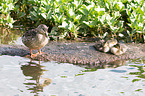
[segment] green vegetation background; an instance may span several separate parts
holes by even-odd
[[[93,37],[106,38],[104,37],[113,38],[117,38],[117,40],[123,39],[127,42],[133,41],[144,42],[145,32],[145,4],[144,0],[0,0],[0,21],[1,31],[3,31],[3,28],[12,28],[16,26],[23,27],[29,27],[34,28],[43,23],[50,27],[53,27],[53,31],[51,33],[53,39],[57,39],[56,37],[69,39],[73,39],[85,37]]]

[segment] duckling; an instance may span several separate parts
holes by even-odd
[[[120,55],[126,52],[127,50],[127,46],[123,44],[118,44],[114,45],[111,49],[111,53],[112,53],[116,55]]]
[[[31,58],[36,57],[38,53],[34,54],[33,55],[32,50],[40,49],[39,50],[39,54],[42,54],[44,52],[41,52],[41,48],[45,46],[48,42],[49,37],[48,36],[48,27],[46,25],[42,24],[40,24],[37,28],[27,31],[26,31],[22,37],[22,41],[26,47],[27,46],[29,49],[31,54]]]
[[[115,45],[117,44],[117,40],[115,39],[110,40],[106,41],[104,45],[103,46],[103,52],[109,52],[110,51],[110,47],[111,48]]]
[[[96,50],[103,51],[103,46],[105,41],[104,40],[100,40],[95,42],[97,43],[94,45],[94,46]]]

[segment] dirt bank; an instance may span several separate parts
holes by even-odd
[[[116,60],[118,61],[122,60],[126,60],[138,58],[144,56],[145,56],[145,47],[144,49],[145,44],[136,44],[132,43],[130,44],[126,44],[128,47],[128,49],[126,53],[122,55],[118,56],[116,56],[112,54],[100,52],[96,50],[93,46],[96,43],[84,42],[49,42],[43,49],[42,47],[42,51],[46,53],[46,54],[41,55],[34,58],[36,60],[51,61],[66,62],[76,64],[90,65],[95,66],[101,66],[98,64],[106,64],[113,61],[115,62]],[[10,55],[15,56],[15,55],[24,57],[22,56],[30,55],[29,49],[27,47],[18,45],[0,45],[0,55]],[[35,50],[34,54],[36,52]]]

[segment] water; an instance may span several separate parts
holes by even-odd
[[[90,69],[82,67],[76,65],[65,63],[50,62],[36,61],[31,61],[30,59],[17,56],[8,56],[4,55],[0,57],[0,96],[54,96],[144,96],[145,92],[145,67],[144,63],[140,64],[136,64],[140,62],[140,60],[132,61],[131,62],[127,61],[125,65],[115,68],[98,69],[97,71],[85,71]]]

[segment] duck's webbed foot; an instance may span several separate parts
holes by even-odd
[[[42,55],[40,54],[45,54],[45,52],[41,52],[41,49],[39,47],[39,53],[36,54]]]

